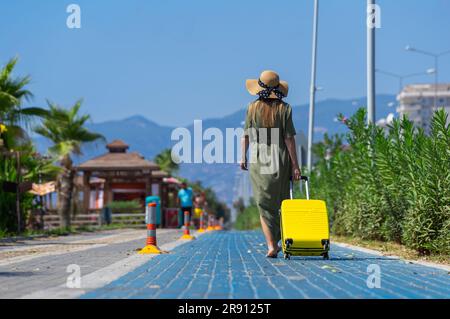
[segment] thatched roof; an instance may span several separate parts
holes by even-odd
[[[126,151],[129,147],[129,145],[125,143],[121,140],[117,139],[106,145],[106,147],[110,152],[114,150],[115,151],[121,151],[126,152]]]
[[[101,170],[159,170],[159,166],[153,162],[147,160],[140,154],[136,152],[132,152],[128,153],[127,150],[129,146],[120,140],[116,140],[107,145],[109,152],[105,154],[89,160],[76,167],[76,169],[80,171]]]

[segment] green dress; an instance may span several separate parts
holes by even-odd
[[[251,118],[248,109],[245,123],[244,134],[249,137],[250,143],[249,169],[254,199],[260,214],[265,220],[272,234],[273,238],[277,241],[281,239],[279,211],[282,201],[289,198],[289,182],[292,172],[292,166],[288,150],[284,140],[286,137],[295,136],[296,132],[292,120],[292,111],[291,106],[283,101],[283,105],[275,118],[274,126],[274,130],[262,128],[259,111],[256,110],[255,122]],[[270,152],[268,145],[272,145],[272,152]],[[264,152],[269,155],[264,157]]]

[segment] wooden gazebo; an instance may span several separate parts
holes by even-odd
[[[145,202],[145,197],[153,194],[159,195],[161,186],[160,181],[161,177],[157,175],[153,176],[152,172],[159,171],[159,165],[147,160],[137,152],[128,152],[129,145],[120,140],[116,140],[106,145],[108,153],[92,159],[85,162],[76,167],[77,172],[83,173],[83,205],[85,213],[90,209],[95,209],[95,207],[90,207],[91,191],[97,192],[98,186],[93,187],[92,179],[103,181],[103,202],[101,206],[106,205],[112,201],[138,200],[143,206]]]

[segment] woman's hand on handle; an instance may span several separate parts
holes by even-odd
[[[301,177],[301,171],[298,165],[296,166],[294,166],[292,170],[292,177],[294,181],[299,181]]]

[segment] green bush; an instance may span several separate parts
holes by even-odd
[[[316,145],[314,151],[319,159],[311,175],[312,193],[314,197],[326,200],[332,223],[332,229],[335,234],[356,236],[360,238],[399,242],[424,254],[433,253],[450,254],[450,129],[447,121],[448,115],[442,109],[435,112],[431,125],[431,133],[427,136],[422,129],[418,129],[406,118],[394,121],[387,131],[372,124],[367,127],[365,110],[361,109],[350,119],[339,118],[347,125],[349,131],[345,137],[348,142],[347,146],[342,145],[343,136],[325,137],[324,141]]]
[[[13,233],[17,231],[16,195],[17,194],[3,191],[3,182],[16,182],[17,178],[17,160],[15,156],[7,155],[0,153],[0,230],[9,233]],[[19,182],[31,182],[36,183],[54,180],[56,174],[59,169],[53,165],[53,159],[43,158],[37,156],[35,147],[29,142],[20,145],[17,149],[20,153],[20,157],[21,173]],[[33,202],[34,195],[27,192],[20,194],[21,224],[21,229],[24,230],[30,211],[36,206]]]
[[[234,225],[234,228],[238,230],[250,230],[257,229],[261,228],[259,213],[258,209],[255,204],[253,200],[251,200],[250,205],[244,208],[243,211],[238,214],[236,221]]]
[[[3,191],[3,182],[16,182],[17,178],[16,164],[16,160],[13,158],[0,155],[0,230],[6,233],[11,232],[16,232],[17,226],[16,195],[17,194]],[[27,219],[29,210],[32,208],[32,202],[33,196],[28,193],[25,193],[20,195],[21,219],[21,223],[22,229]],[[23,175],[20,181],[24,180]]]
[[[115,211],[119,211],[136,210],[142,209],[142,207],[138,200],[133,200],[131,201],[114,201],[110,202],[107,206],[111,209]]]

